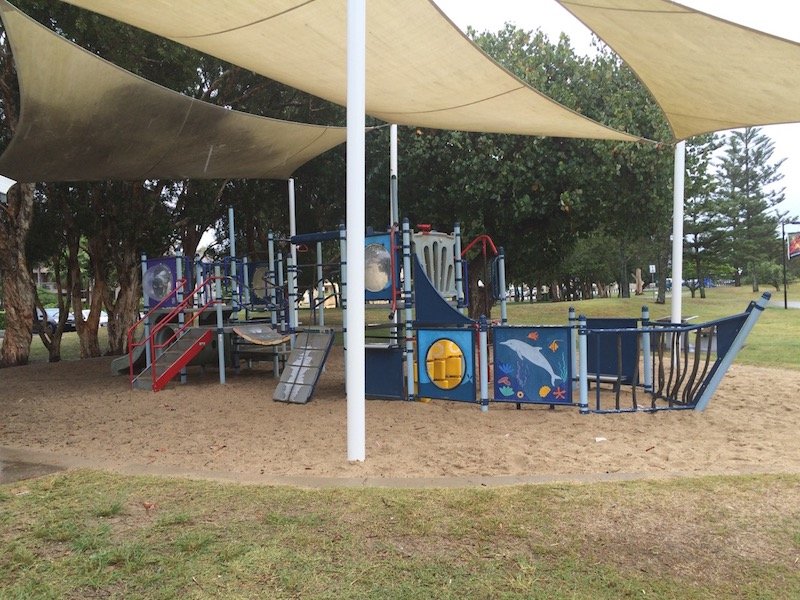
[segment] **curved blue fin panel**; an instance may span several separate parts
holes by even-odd
[[[443,298],[434,287],[417,257],[413,255],[415,322],[415,326],[444,325],[473,325],[475,321],[463,315]]]

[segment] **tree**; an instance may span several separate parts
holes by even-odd
[[[752,280],[753,291],[758,291],[760,266],[774,261],[780,255],[777,249],[780,244],[777,238],[777,228],[782,215],[773,210],[784,198],[784,189],[775,187],[784,176],[779,172],[784,159],[773,162],[774,142],[762,133],[759,127],[733,131],[727,138],[723,156],[717,167],[716,177],[719,183],[716,195],[720,213],[727,234],[725,240],[725,254],[734,270],[735,285],[741,285],[741,274],[748,274]]]
[[[712,265],[720,264],[720,247],[725,235],[716,200],[713,193],[717,184],[711,172],[711,162],[715,151],[719,148],[720,144],[717,136],[713,134],[706,134],[689,140],[686,149],[685,221],[684,225],[686,257],[690,267],[686,273],[695,281],[688,285],[693,298],[699,288],[701,298],[705,298],[705,280]]]
[[[27,260],[26,241],[33,217],[34,199],[34,187],[31,183],[14,184],[8,192],[5,203],[0,203],[0,278],[3,282],[3,302],[6,312],[6,331],[0,351],[0,367],[26,364],[29,358],[34,306],[34,286]],[[8,38],[4,31],[0,31],[0,147],[4,148],[16,130],[19,114],[19,93],[11,49]]]

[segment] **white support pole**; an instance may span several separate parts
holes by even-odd
[[[685,165],[685,141],[676,143],[674,154],[674,185],[673,208],[672,275],[671,320],[672,324],[680,324],[682,320],[682,298],[683,264],[684,216],[684,187]]]
[[[365,286],[364,282],[365,266],[365,110],[366,0],[347,0],[347,152],[346,205],[348,280],[348,297],[354,300],[349,307],[346,343],[349,354],[346,367],[347,425],[347,460],[352,461],[364,461],[366,457],[365,378],[365,312],[364,308]]]
[[[390,124],[390,220],[389,226],[390,230],[395,224],[399,224],[399,210],[398,187],[398,132],[396,124]]]
[[[289,218],[289,230],[290,238],[295,236],[297,234],[296,225],[296,213],[295,190],[295,182],[293,178],[288,179]],[[293,263],[297,266],[297,249],[295,244],[291,243],[290,246],[290,251]]]
[[[642,336],[643,375],[645,392],[651,393],[653,389],[652,355],[651,350],[651,332],[644,332]],[[648,306],[642,306],[642,327],[649,330],[650,324],[650,315]]]

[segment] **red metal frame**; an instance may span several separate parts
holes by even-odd
[[[208,301],[196,310],[192,311],[191,317],[167,339],[158,344],[155,343],[156,335],[170,323],[173,318],[185,311],[199,293],[209,284],[224,277],[209,276],[192,290],[183,301],[177,304],[159,320],[151,330],[149,335],[138,342],[133,342],[133,336],[135,329],[150,318],[153,313],[161,307],[186,286],[187,279],[183,278],[176,281],[175,289],[165,297],[143,317],[128,329],[129,377],[132,385],[134,380],[133,365],[133,352],[135,348],[146,344],[150,346],[151,362],[151,372],[154,392],[157,388],[157,351],[169,346],[183,334],[198,318],[208,307],[220,303],[221,299],[213,299]],[[198,348],[192,356],[196,355],[209,339],[211,332],[199,338],[197,344]],[[168,369],[161,375],[168,375]]]

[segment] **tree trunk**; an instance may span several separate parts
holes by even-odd
[[[106,305],[108,312],[108,336],[109,354],[118,355],[127,352],[127,335],[129,328],[135,324],[139,318],[138,310],[141,298],[140,285],[141,264],[140,259],[135,249],[127,248],[124,252],[121,261],[116,265],[119,283],[119,291],[112,303],[109,295],[109,301]]]
[[[493,303],[490,287],[491,284],[489,271],[487,265],[487,261],[483,255],[479,254],[474,258],[469,261],[469,279],[468,283],[470,292],[469,299],[468,316],[473,319],[477,319],[483,314],[487,319],[491,319],[491,310]],[[478,286],[479,280],[484,285]]]
[[[8,192],[6,204],[0,204],[0,275],[3,281],[3,302],[6,312],[5,334],[0,352],[0,367],[23,365],[29,360],[32,337],[33,312],[35,299],[35,285],[29,271],[26,257],[25,246],[33,215],[33,198],[34,186],[30,184],[15,184]]]

